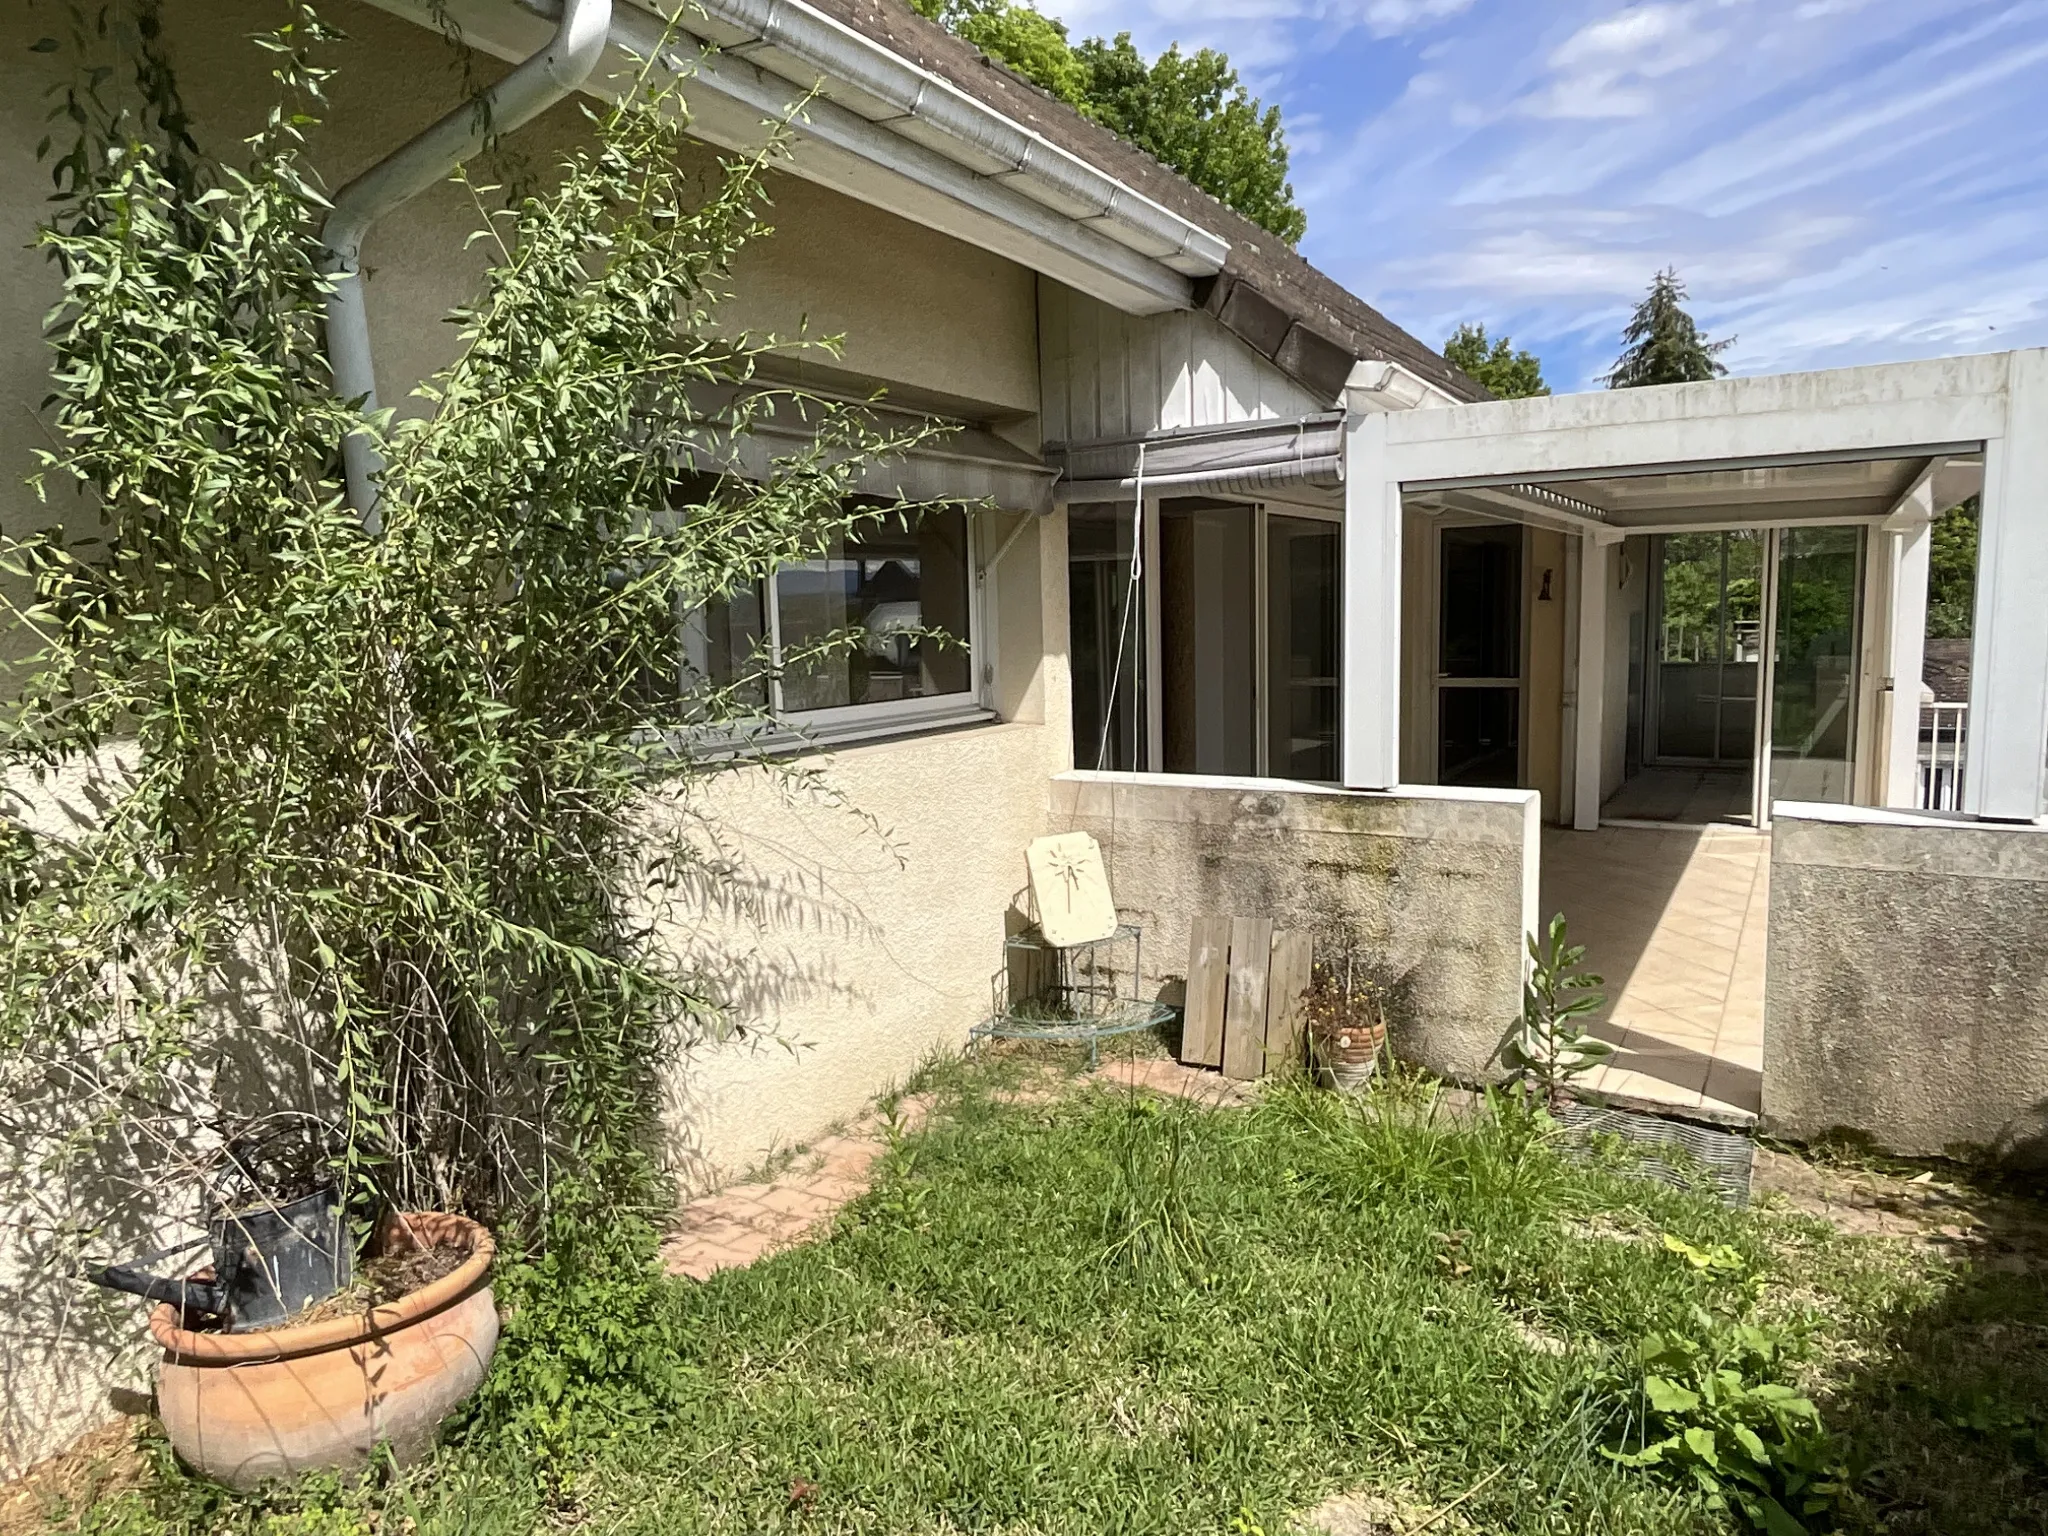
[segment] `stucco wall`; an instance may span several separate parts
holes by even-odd
[[[672,1126],[681,1171],[700,1182],[744,1167],[778,1146],[806,1139],[912,1069],[935,1046],[957,1044],[984,1004],[1027,839],[1042,830],[1046,776],[1068,765],[1064,518],[1039,519],[1012,548],[985,591],[991,700],[1006,723],[847,750],[822,766],[844,808],[787,802],[762,780],[726,784],[712,803],[770,900],[748,921],[708,915],[678,942],[724,941],[730,963],[789,983],[746,996],[751,1039],[698,1050],[674,1081]],[[743,255],[727,322],[784,333],[844,334],[842,369],[998,422],[1013,439],[1034,441],[1037,404],[1036,278],[1022,268],[811,184],[777,177],[770,219],[778,232]],[[11,532],[81,511],[67,494],[44,512],[20,486],[45,435],[35,413],[48,390],[41,318],[58,293],[54,270],[30,245],[47,208],[48,169],[34,160],[59,56],[30,53],[35,38],[62,27],[61,7],[0,6],[0,518]],[[110,1393],[147,1387],[147,1360],[119,1351],[139,1326],[139,1306],[84,1307],[74,1281],[35,1270],[0,1252],[0,1476],[50,1451],[109,1412]],[[333,185],[359,171],[459,100],[458,65],[434,34],[348,0],[328,0],[321,12],[350,35],[328,58],[337,67],[328,119],[311,137],[311,157]],[[453,354],[447,310],[471,296],[482,256],[461,246],[479,217],[459,187],[433,189],[379,226],[364,250],[372,324],[387,403]],[[244,40],[284,16],[271,0],[167,0],[166,31],[202,144],[227,147],[254,128],[272,98],[268,56]],[[569,103],[512,137],[488,175],[537,176],[587,127]],[[984,517],[983,558],[1018,525],[1014,517]],[[20,637],[0,627],[0,655],[19,652]],[[123,1252],[152,1246],[119,1236]]]
[[[1912,813],[1781,804],[1774,811],[1764,1037],[1763,1121],[1773,1132],[1802,1140],[1845,1129],[1900,1155],[1933,1155],[1980,1147],[2037,1166],[2048,1163],[2048,829],[1967,823]]]
[[[1311,931],[1321,957],[1349,953],[1387,987],[1395,1047],[1404,1058],[1446,1075],[1467,1080],[1490,1075],[1493,1050],[1519,1006],[1524,932],[1534,923],[1539,799],[1533,792],[1416,788],[1385,794],[1309,787],[1287,781],[1082,772],[1054,779],[1048,817],[1050,831],[1087,830],[1102,843],[1115,902],[1143,925],[1148,990],[1178,1004],[1185,979],[1190,921],[1197,916],[1272,917],[1278,926]]]
[[[1028,529],[990,578],[1000,613],[995,695],[1006,722],[852,748],[815,760],[834,799],[796,795],[763,774],[723,784],[707,805],[746,866],[745,910],[708,910],[673,935],[684,951],[708,955],[737,976],[746,1036],[692,1051],[674,1082],[669,1121],[680,1174],[695,1187],[726,1177],[855,1113],[874,1094],[908,1076],[937,1050],[958,1048],[989,1007],[991,975],[1001,967],[1007,914],[1024,899],[1024,846],[1043,831],[1046,782],[1070,764],[1064,513]]]
[[[1017,441],[1034,442],[1039,401],[1036,276],[1025,268],[798,178],[774,176],[768,220],[776,233],[741,253],[724,322],[786,336],[843,337],[834,369],[1003,424]],[[67,492],[42,510],[22,484],[49,438],[37,412],[49,389],[41,320],[61,292],[55,271],[34,245],[38,223],[49,216],[50,171],[34,150],[47,131],[47,88],[67,76],[66,55],[30,52],[37,37],[64,31],[60,6],[0,5],[0,518],[10,530],[86,515]],[[452,358],[457,339],[446,315],[473,295],[485,252],[463,245],[481,218],[471,194],[450,182],[431,189],[377,225],[364,247],[364,267],[381,396],[403,410],[412,385]],[[322,56],[336,69],[324,121],[309,132],[308,156],[331,188],[359,173],[463,99],[458,57],[432,32],[352,0],[327,0],[321,15],[348,34]],[[166,0],[166,41],[202,147],[232,161],[272,103],[271,57],[247,40],[285,17],[273,0]],[[589,132],[577,102],[566,102],[523,129],[473,169],[479,180],[526,186],[545,179],[564,151]],[[475,78],[492,79],[503,66],[478,56]],[[19,642],[0,633],[0,654],[14,654]]]

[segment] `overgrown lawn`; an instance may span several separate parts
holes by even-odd
[[[1210,1109],[1092,1086],[1047,1098],[1009,1092],[1017,1068],[1000,1063],[935,1072],[940,1109],[825,1240],[704,1283],[664,1284],[659,1331],[688,1367],[674,1402],[536,1463],[485,1433],[373,1489],[304,1488],[257,1500],[227,1498],[173,1474],[94,1513],[86,1528],[103,1533],[171,1530],[502,1532],[1282,1532],[1332,1494],[1367,1492],[1394,1518],[1435,1531],[1661,1533],[1744,1529],[1688,1475],[1619,1465],[1608,1455],[1643,1410],[1639,1344],[1655,1331],[1699,1337],[1709,1318],[1749,1317],[1786,1349],[1786,1376],[1817,1402],[1854,1485],[1812,1528],[1966,1533],[2044,1528],[2048,1309],[2038,1268],[1957,1263],[1918,1245],[1851,1236],[1787,1211],[1741,1212],[1560,1153],[1555,1129],[1515,1114],[1455,1115],[1417,1084],[1354,1101],[1283,1086],[1249,1109]]]

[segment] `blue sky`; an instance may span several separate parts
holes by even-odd
[[[1536,351],[1555,390],[1590,388],[1612,360],[1628,310],[1657,268],[1674,264],[1693,292],[1692,312],[1712,335],[1738,338],[1723,359],[1735,373],[1771,372],[2048,343],[2048,0],[1641,0],[1041,0],[1079,35],[1128,29],[1149,53],[1174,41],[1223,47],[1260,95],[1282,107],[1294,150],[1293,183],[1310,219],[1303,254],[1432,345],[1467,318]]]

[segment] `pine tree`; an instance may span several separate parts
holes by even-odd
[[[1483,386],[1499,400],[1548,395],[1552,392],[1542,376],[1540,362],[1529,350],[1513,350],[1510,337],[1490,338],[1483,324],[1464,323],[1446,342],[1442,351],[1445,358]]]
[[[1710,380],[1728,372],[1717,356],[1735,343],[1733,337],[1710,342],[1683,307],[1688,292],[1673,268],[1658,271],[1644,300],[1637,306],[1623,334],[1623,350],[1612,370],[1603,377],[1610,389]]]

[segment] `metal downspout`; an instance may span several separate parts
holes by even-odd
[[[360,268],[361,244],[376,221],[449,175],[490,140],[515,130],[576,91],[590,77],[604,51],[612,18],[612,0],[565,0],[557,28],[546,46],[481,95],[461,105],[337,192],[322,231],[326,267],[337,278],[327,300],[327,348],[335,391],[346,400],[361,399],[365,414],[378,409],[373,355]],[[342,444],[349,501],[373,533],[378,529],[376,480],[384,464],[366,434],[352,433]]]

